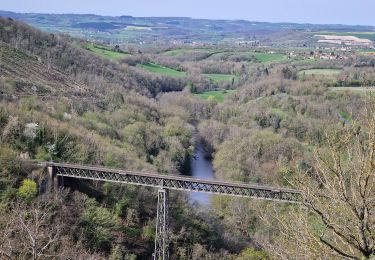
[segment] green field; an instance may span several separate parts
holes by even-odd
[[[207,55],[207,59],[218,59],[226,57],[245,56],[249,57],[249,58],[254,56],[257,61],[261,63],[276,62],[282,61],[287,59],[287,56],[285,54],[277,53],[272,53],[250,52],[247,51],[243,52],[239,51],[235,52],[227,50],[209,49],[200,48],[192,49],[185,49],[176,49],[167,51],[162,54],[171,57],[177,57],[187,55]]]
[[[286,55],[278,53],[252,53],[258,61],[262,63],[273,62],[277,62],[285,60],[287,57]]]
[[[177,57],[179,56],[193,54],[195,53],[208,54],[206,55],[218,52],[218,50],[209,49],[207,48],[181,48],[179,49],[169,50],[162,53],[164,55],[169,56],[173,56]]]
[[[214,91],[208,91],[200,93],[194,94],[196,96],[205,100],[214,100],[218,102],[223,102],[226,95],[227,95],[234,92],[236,90],[216,90]]]
[[[270,53],[252,52],[248,52],[248,51],[244,52],[238,51],[239,52],[224,51],[220,51],[220,52],[216,51],[209,57],[212,58],[220,59],[220,58],[224,59],[224,57],[233,59],[237,57],[239,58],[243,57],[250,58],[254,57],[257,61],[258,62],[262,63],[277,62],[282,61],[287,59],[287,56],[283,54],[279,53]]]
[[[373,32],[365,32],[361,33],[349,33],[346,35],[351,35],[359,38],[366,39],[373,41],[375,41],[375,33]]]
[[[229,74],[202,74],[205,76],[210,80],[214,82],[214,83],[227,82],[232,82],[233,78],[234,80],[238,77],[237,76]]]
[[[177,70],[152,63],[147,63],[149,64],[137,64],[137,67],[141,68],[150,72],[164,75],[172,77],[182,77],[187,76],[187,72]],[[237,76],[228,74],[203,74],[201,75],[206,77],[210,80],[215,83],[226,82],[231,82],[232,80],[237,78]]]
[[[151,63],[147,63],[149,64],[137,64],[137,67],[141,68],[150,72],[164,75],[172,77],[183,77],[187,75],[187,73],[182,71],[178,71],[174,69],[168,68],[157,64]]]
[[[88,44],[87,46],[86,44],[86,49],[102,57],[107,58],[113,60],[120,59],[128,56],[129,55],[128,53],[124,53],[111,50],[107,47],[99,45],[93,44]]]
[[[194,57],[198,59],[206,59],[210,57],[215,54],[223,52],[222,50],[218,50],[205,48],[193,48],[195,49],[189,48],[182,48],[180,49],[176,49],[167,51],[162,53],[162,55],[172,57],[178,58],[180,57],[187,56]]]
[[[332,32],[323,32],[318,34],[326,35],[330,35],[347,36],[352,36],[363,39],[367,39],[373,41],[375,41],[375,32],[346,32],[342,33]]]
[[[301,76],[302,75],[310,76],[314,75],[319,76],[330,76],[337,75],[341,73],[341,69],[306,69],[308,70],[303,70],[299,71],[299,75]]]
[[[184,55],[193,51],[194,50],[188,49],[173,49],[175,50],[170,50],[163,53],[163,55],[170,56],[179,56]]]

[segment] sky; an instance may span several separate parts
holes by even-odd
[[[0,0],[0,10],[19,12],[48,13],[62,13],[93,14],[117,16],[121,15],[142,16],[156,16],[161,17],[165,16],[202,18],[211,19],[241,19],[253,21],[270,22],[286,22],[332,24],[367,25],[375,25],[375,0],[182,0],[66,0]]]

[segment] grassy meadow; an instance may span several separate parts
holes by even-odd
[[[94,44],[88,44],[86,47],[86,49],[104,58],[109,58],[107,59],[115,60],[123,58],[128,56],[129,54],[127,53],[119,52],[111,50],[106,47]]]
[[[168,68],[157,64],[151,63],[147,63],[149,64],[137,64],[137,67],[141,68],[149,72],[154,73],[155,73],[172,77],[183,77],[187,75],[187,73],[182,71],[178,71],[174,69]]]
[[[223,102],[226,96],[227,95],[232,93],[236,90],[215,90],[211,91],[207,91],[195,94],[194,95],[205,100],[214,100],[218,102]]]
[[[213,49],[197,48],[193,49],[181,48],[182,49],[177,49],[165,51],[163,55],[171,57],[180,57],[186,55],[206,55],[205,59],[209,60],[210,59],[221,60],[239,57],[247,57],[249,58],[254,57],[257,62],[262,63],[279,62],[287,59],[287,55],[280,53],[273,53],[241,51],[231,51],[223,49]]]
[[[252,53],[258,61],[262,63],[275,62],[279,62],[284,60],[287,58],[286,55],[278,53]]]
[[[231,82],[231,81],[236,79],[237,77],[237,76],[229,74],[202,74],[207,78],[215,83],[226,82]]]
[[[138,64],[137,67],[141,68],[149,72],[172,77],[183,77],[188,75],[188,73],[183,71],[179,71],[174,69],[163,66],[153,63],[150,63],[146,64]],[[237,78],[237,76],[229,74],[202,74],[202,75],[210,80],[215,83],[226,82],[231,82],[232,80]]]

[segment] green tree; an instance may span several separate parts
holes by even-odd
[[[37,185],[33,180],[29,179],[25,179],[22,184],[18,190],[17,194],[22,198],[28,201],[31,201],[37,194]]]
[[[90,199],[88,208],[84,212],[81,218],[81,226],[83,227],[85,238],[86,236],[87,241],[91,247],[97,250],[101,250],[110,251],[112,242],[116,239],[113,234],[114,231],[118,231],[120,227],[120,222],[117,216],[113,214],[106,208],[97,206],[95,201],[91,200]]]

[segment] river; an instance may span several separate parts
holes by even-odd
[[[211,160],[207,159],[205,156],[204,148],[201,142],[197,141],[195,147],[194,155],[191,159],[190,164],[191,162],[190,169],[190,175],[195,178],[204,179],[214,179],[214,173]],[[211,195],[206,193],[192,192],[189,194],[191,203],[197,203],[205,207],[209,207],[211,203],[210,198],[211,200]]]

